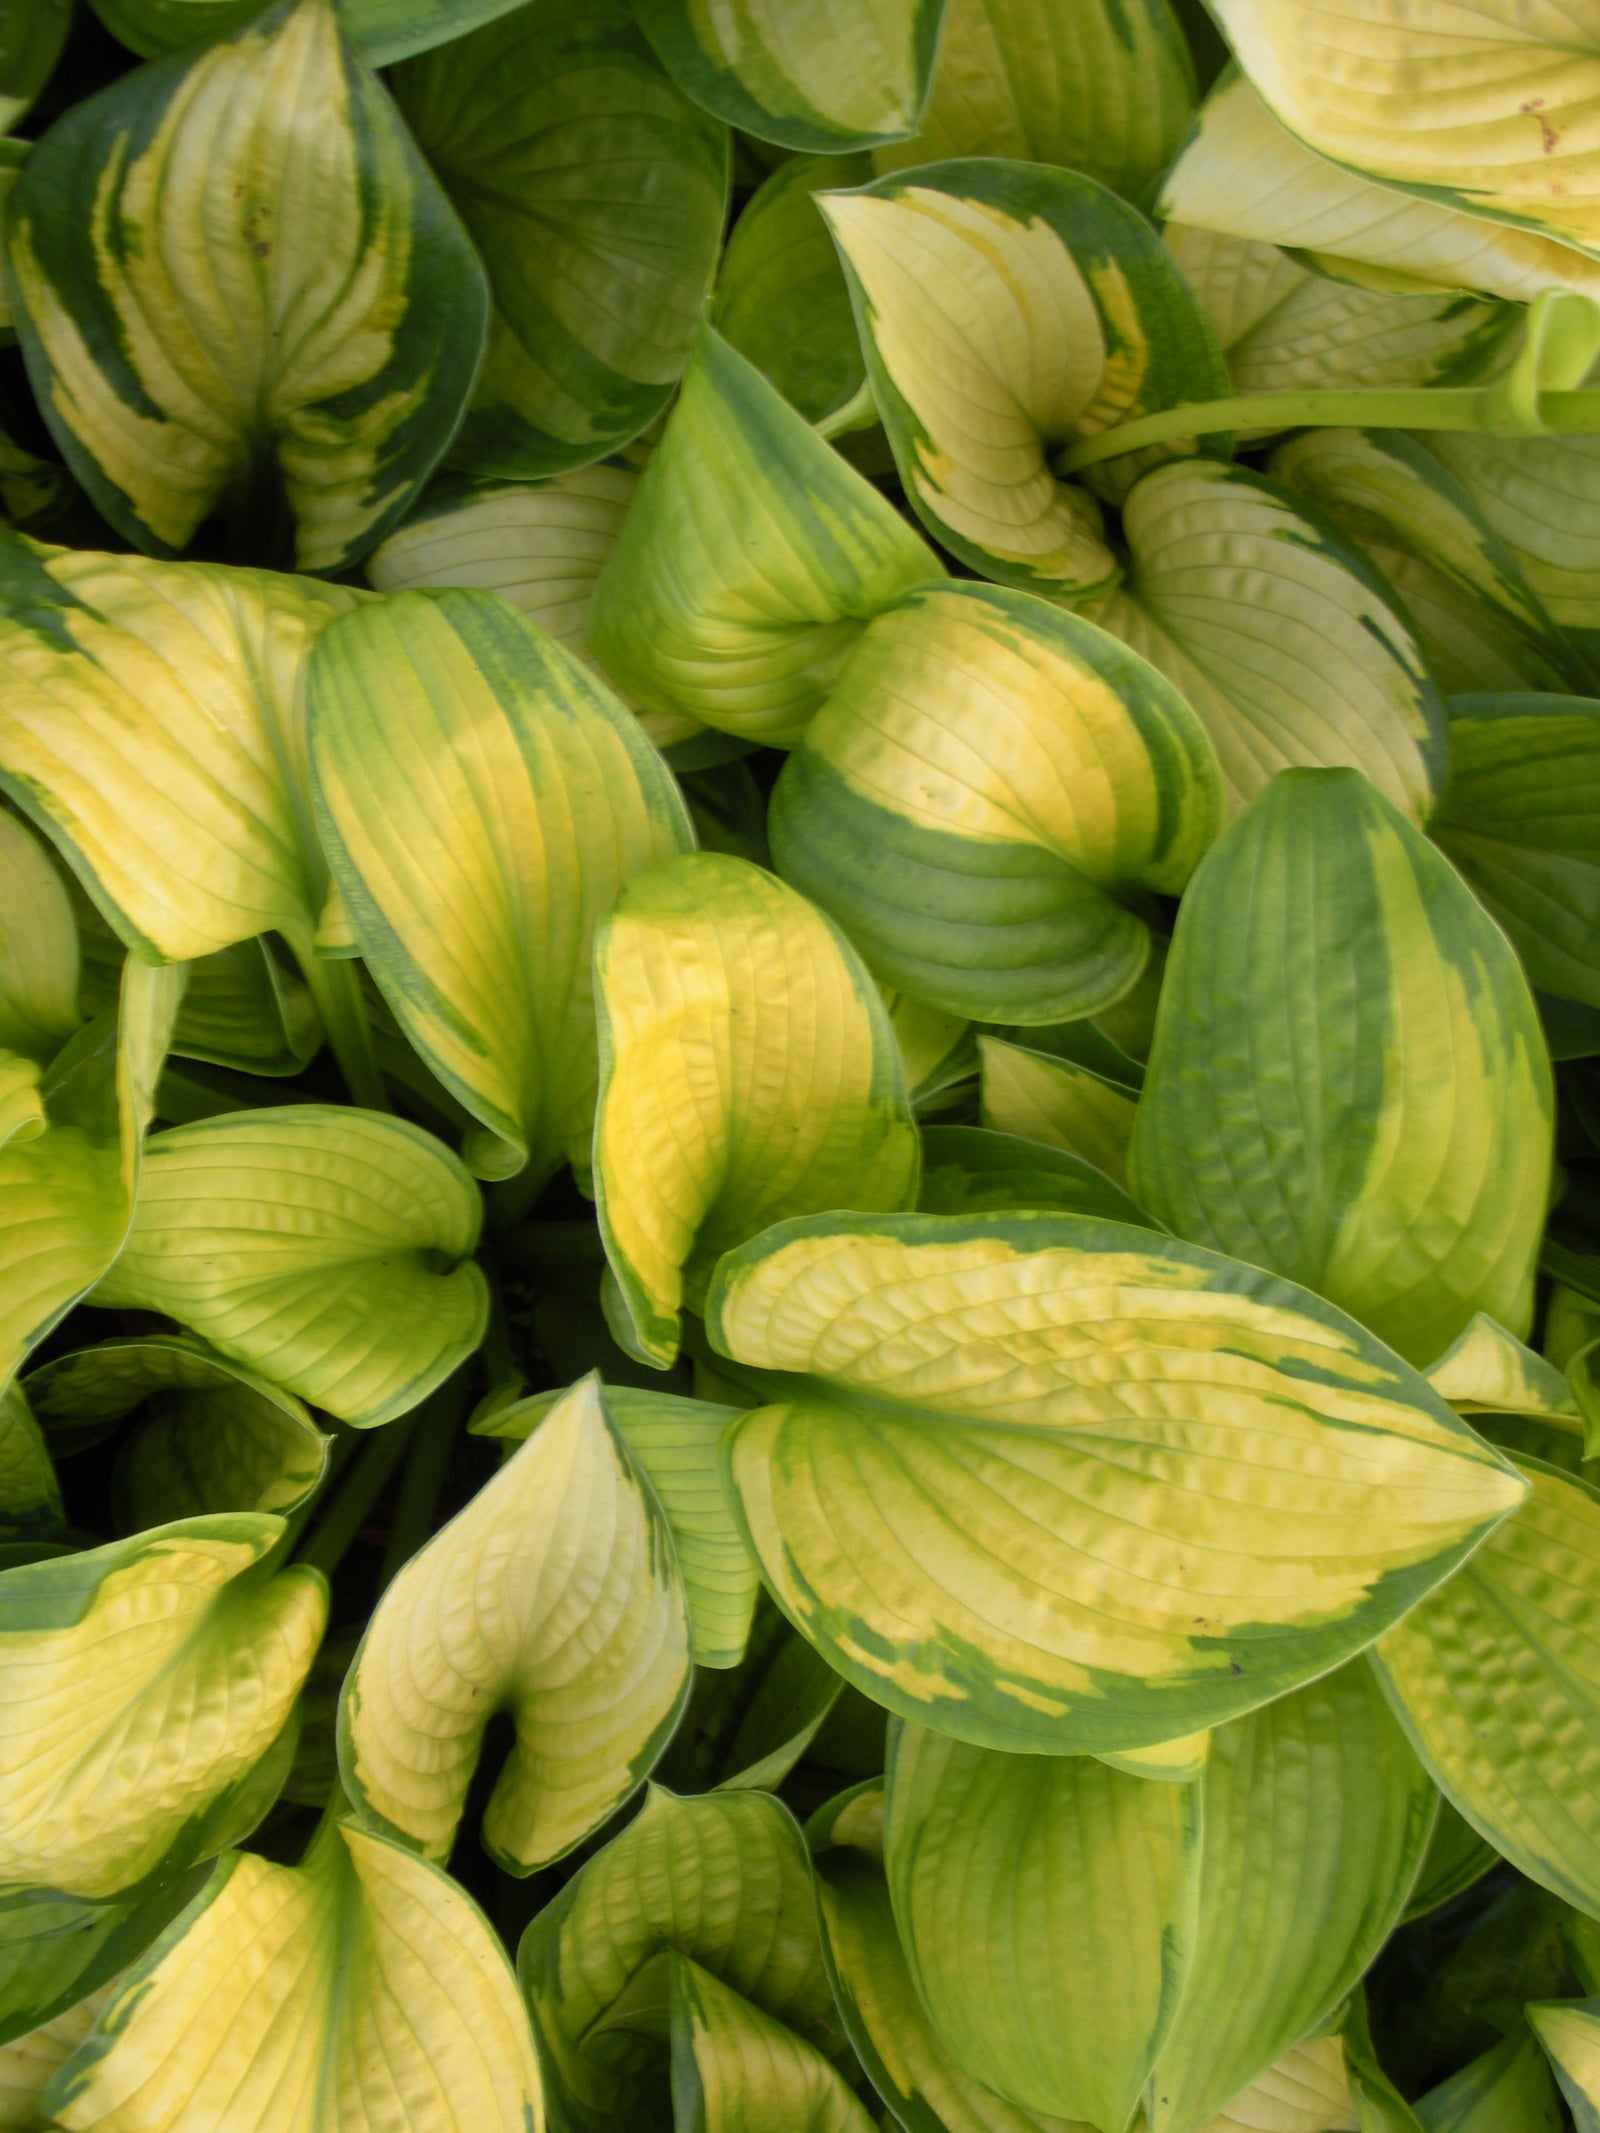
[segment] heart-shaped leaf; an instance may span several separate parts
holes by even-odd
[[[919,1152],[900,1060],[880,994],[829,920],[793,891],[744,860],[703,852],[661,866],[631,882],[597,935],[595,960],[602,1082],[595,1123],[594,1183],[601,1230],[632,1352],[664,1369],[677,1354],[682,1307],[699,1308],[718,1257],[782,1217],[842,1205],[901,1208],[915,1199]]]
[[[8,254],[29,376],[64,457],[106,519],[133,544],[166,557],[182,551],[216,512],[270,539],[288,516],[296,567],[329,572],[349,567],[405,513],[454,432],[481,357],[488,293],[474,250],[371,71],[341,36],[333,0],[286,0],[214,43],[151,62],[70,109],[30,156],[7,211]]]
[[[681,1713],[690,1677],[687,1611],[664,1516],[601,1403],[592,1377],[558,1400],[507,1464],[403,1569],[381,1598],[346,1681],[340,1716],[340,1759],[347,1791],[365,1820],[441,1861],[448,1857],[488,1721],[500,1709],[512,1713],[518,1738],[484,1813],[483,1839],[492,1856],[511,1873],[527,1874],[563,1855],[606,1820],[648,1773]]]
[[[238,1851],[224,1855],[197,1896],[115,1988],[92,2035],[55,2077],[44,2099],[53,2125],[78,2133],[124,2133],[152,2121],[176,2129],[234,2123],[241,2133],[382,2133],[402,2108],[409,2133],[452,2133],[467,2124],[484,2133],[525,2133],[541,2124],[541,2085],[528,2025],[506,1957],[482,1913],[441,1871],[370,1832],[329,1819],[297,1868]]]
[[[651,711],[686,713],[745,739],[788,746],[827,698],[868,622],[911,587],[939,576],[943,566],[873,485],[833,451],[744,357],[708,328],[697,343],[681,392],[615,548],[596,585],[589,632],[595,655],[632,701]]]
[[[481,1123],[464,1152],[478,1174],[502,1178],[530,1166],[538,1183],[567,1158],[587,1167],[597,1067],[590,954],[597,926],[630,876],[693,845],[693,835],[678,787],[632,717],[573,656],[491,593],[402,594],[351,615],[320,644],[309,673],[314,801],[331,867],[358,942],[402,1029],[442,1083]]]
[[[487,1318],[487,1283],[469,1256],[477,1242],[482,1202],[467,1173],[439,1142],[406,1121],[353,1109],[293,1104],[261,1112],[240,1112],[173,1129],[150,1140],[137,1210],[123,1251],[95,1293],[100,1305],[165,1312],[224,1355],[358,1427],[372,1427],[409,1411],[478,1347]]]
[[[1222,779],[1204,727],[1165,679],[1096,626],[1024,592],[952,581],[906,594],[869,624],[827,703],[810,724],[775,787],[768,827],[777,869],[836,917],[884,983],[970,1019],[1044,1024],[1096,1013],[1132,988],[1150,956],[1150,929],[1131,904],[1145,891],[1177,895],[1223,823]]]
[[[1140,1230],[1078,1217],[1025,1214],[955,1218],[826,1216],[782,1224],[723,1260],[707,1303],[707,1332],[718,1351],[766,1373],[775,1402],[744,1417],[727,1438],[729,1468],[765,1578],[782,1608],[847,1679],[890,1709],[982,1746],[1058,1754],[1152,1746],[1254,1709],[1360,1650],[1445,1576],[1520,1497],[1516,1476],[1410,1369],[1336,1309],[1257,1270]]]
[[[984,576],[1048,594],[1085,594],[1111,582],[1118,572],[1090,495],[1055,478],[1049,456],[1062,447],[1156,408],[1217,398],[1228,390],[1226,369],[1199,306],[1144,218],[1087,176],[999,158],[939,163],[820,201],[847,267],[872,388],[911,504],[942,544]]]
[[[81,1554],[0,1572],[0,1687],[9,1717],[0,1749],[0,1880],[103,1898],[131,1886],[166,1861],[211,1803],[257,1762],[281,1732],[322,1635],[328,1601],[324,1580],[302,1567],[266,1579],[256,1569],[283,1532],[283,1521],[263,1514],[186,1520]]]
[[[1551,1078],[1535,1006],[1511,947],[1445,858],[1353,771],[1297,772],[1275,779],[1207,856],[1180,911],[1130,1157],[1130,1190],[1177,1233],[1269,1266],[1324,1293],[1420,1365],[1432,1362],[1481,1309],[1517,1335],[1529,1329],[1551,1149]]]

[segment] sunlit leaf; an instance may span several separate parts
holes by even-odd
[[[746,1367],[777,1373],[773,1403],[744,1417],[727,1439],[730,1473],[773,1596],[846,1678],[890,1709],[982,1745],[1060,1754],[1151,1746],[1250,1710],[1357,1652],[1444,1575],[1520,1497],[1513,1472],[1406,1367],[1339,1311],[1256,1270],[1142,1231],[1080,1217],[1025,1214],[965,1217],[819,1217],[781,1225],[722,1261],[706,1310],[711,1344]]]
[[[109,1988],[102,1987],[56,2017],[0,2047],[0,2128],[26,2133],[42,2124],[41,2099],[52,2077],[90,2033],[105,2002]]]
[[[483,273],[463,231],[371,71],[341,38],[333,0],[284,0],[217,43],[149,63],[66,112],[30,156],[7,210],[7,242],[23,346],[40,406],[68,463],[107,520],[136,545],[170,557],[219,511],[259,539],[287,516],[296,566],[324,572],[349,566],[402,516],[449,441],[478,365],[488,304]]]
[[[260,1112],[240,1112],[173,1129],[150,1140],[135,1220],[122,1253],[95,1293],[100,1305],[165,1312],[227,1357],[362,1428],[407,1412],[478,1347],[487,1315],[486,1283],[469,1256],[477,1242],[482,1202],[468,1175],[442,1145],[410,1123],[371,1112],[315,1105],[292,1105]]]
[[[950,582],[907,593],[869,624],[828,702],[809,725],[775,787],[768,825],[776,868],[835,917],[883,981],[956,1015],[1042,1025],[1096,1012],[1130,990],[1150,955],[1150,930],[1134,905],[1145,891],[1177,895],[1223,823],[1223,793],[1215,755],[1199,720],[1164,678],[1095,625],[1014,589]]]

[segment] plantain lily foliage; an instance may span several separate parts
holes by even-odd
[[[80,0],[0,1],[0,2129],[107,2133],[1596,2133],[1600,2119],[1600,21],[1536,0]]]

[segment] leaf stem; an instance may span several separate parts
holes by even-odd
[[[377,1592],[380,1596],[404,1564],[420,1549],[430,1536],[434,1514],[466,1407],[466,1373],[459,1370],[422,1405],[421,1416],[410,1443],[390,1533],[378,1575]]]
[[[362,1447],[307,1542],[298,1551],[296,1560],[317,1569],[331,1579],[406,1452],[427,1403],[375,1431]]]
[[[1508,436],[1600,431],[1600,391],[1546,391],[1538,395],[1539,428],[1533,429],[1509,416],[1506,395],[1491,387],[1387,389],[1361,388],[1258,393],[1164,409],[1103,431],[1056,454],[1051,464],[1062,477],[1153,445],[1240,430],[1342,427],[1478,432]]]
[[[358,966],[354,959],[322,957],[311,950],[297,957],[349,1093],[358,1105],[385,1112],[391,1107],[377,1060],[370,1023],[361,993]]]

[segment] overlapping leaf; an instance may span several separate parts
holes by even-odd
[[[773,1596],[846,1677],[888,1708],[974,1743],[1050,1754],[1151,1746],[1251,1710],[1355,1653],[1449,1572],[1520,1497],[1521,1483],[1415,1374],[1337,1310],[1254,1269],[1131,1228],[1074,1217],[1020,1214],[983,1217],[821,1217],[784,1224],[723,1260],[707,1306],[711,1343],[742,1365],[769,1373],[774,1403],[745,1416],[727,1439],[730,1476]]]
[[[768,825],[776,867],[837,919],[883,981],[949,1012],[974,1018],[1044,1024],[1096,1013],[1132,988],[1150,955],[1150,929],[1133,905],[1142,892],[1178,893],[1222,824],[1222,787],[1214,753],[1199,720],[1161,676],[1094,625],[1010,588],[947,583],[906,594],[868,626],[828,702],[808,727],[775,788]]]
[[[1091,1165],[1119,1189],[1126,1185],[1127,1155],[1137,1111],[1137,1093],[1078,1063],[990,1036],[980,1037],[982,1114],[986,1127],[1053,1147]]]
[[[80,952],[66,888],[36,838],[14,816],[0,812],[0,1047],[45,1064],[79,1025],[78,984]]]
[[[345,33],[377,68],[455,38],[516,4],[516,0],[339,0],[339,20]],[[255,0],[90,0],[96,12],[123,44],[144,57],[206,40],[234,28],[260,12]]]
[[[28,1400],[21,1388],[13,1383],[0,1390],[0,1537],[9,1540],[50,1536],[60,1531],[65,1521],[60,1489],[49,1451]]]
[[[446,447],[478,368],[488,301],[482,271],[463,231],[371,71],[341,38],[333,0],[280,0],[280,5],[200,50],[154,61],[73,108],[31,155],[7,212],[7,241],[22,340],[38,399],[64,456],[107,520],[138,547],[173,556],[219,511],[257,536],[288,516],[282,544],[302,570],[334,571],[354,561],[400,518]]]

